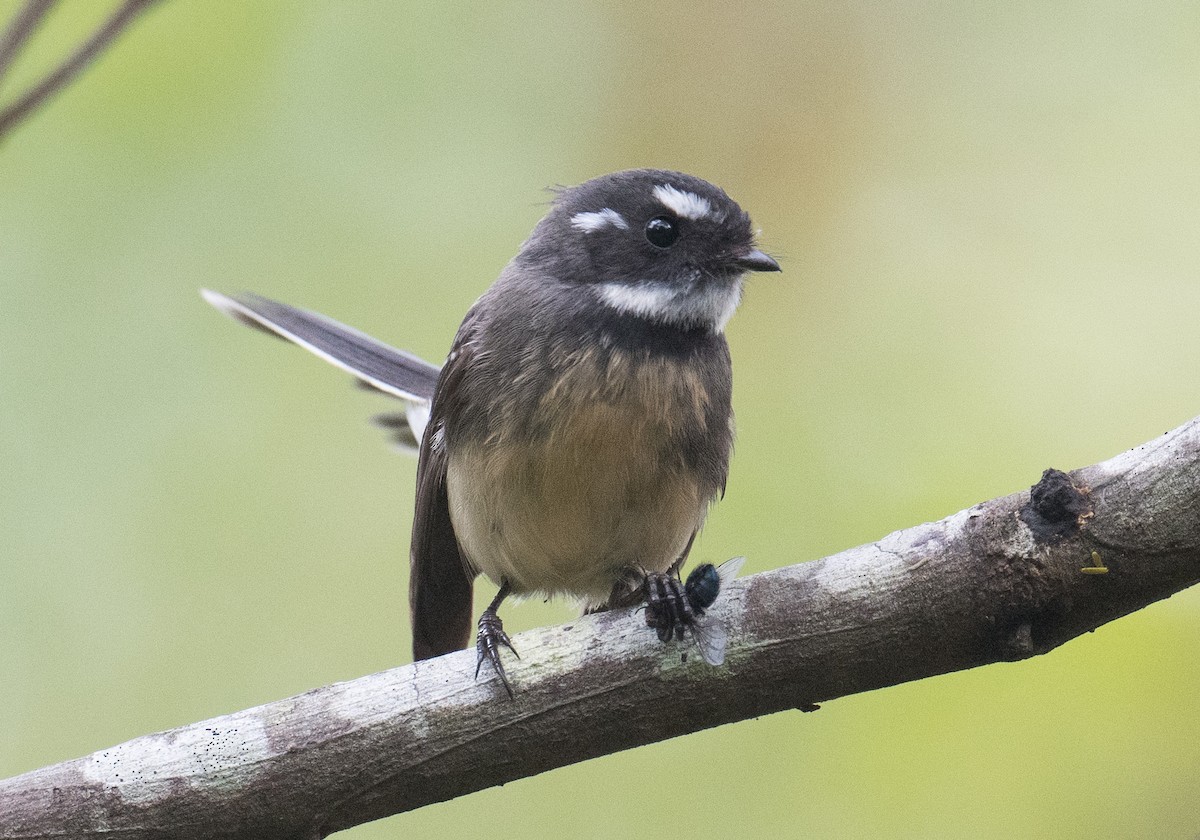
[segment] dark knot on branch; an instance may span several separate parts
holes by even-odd
[[[1034,537],[1039,543],[1058,542],[1076,533],[1093,514],[1092,504],[1086,487],[1077,486],[1066,472],[1052,468],[1045,470],[1039,482],[1031,488],[1029,502],[1020,510],[1020,518],[1028,526]]]

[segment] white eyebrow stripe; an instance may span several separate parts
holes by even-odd
[[[570,220],[571,225],[582,232],[589,233],[599,230],[609,225],[624,230],[629,230],[628,223],[618,212],[609,208],[605,208],[599,211],[580,212],[573,215]]]
[[[662,184],[653,187],[653,194],[657,200],[680,217],[695,220],[713,216],[713,207],[708,199],[686,190],[681,190],[669,184]]]

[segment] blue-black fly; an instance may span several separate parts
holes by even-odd
[[[688,576],[686,583],[681,584],[677,577],[669,575],[651,575],[645,580],[647,603],[645,612],[646,624],[655,629],[660,640],[665,642],[672,638],[682,641],[689,630],[705,662],[711,665],[723,664],[728,638],[728,633],[723,622],[705,613],[716,601],[722,589],[735,578],[745,561],[745,557],[735,557],[716,567],[707,563],[697,566]]]

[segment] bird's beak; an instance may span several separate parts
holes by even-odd
[[[781,268],[775,259],[758,249],[753,249],[735,258],[734,265],[738,268],[745,271],[781,271]]]

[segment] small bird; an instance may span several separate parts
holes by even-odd
[[[424,659],[466,647],[476,625],[477,669],[487,661],[512,696],[499,649],[513,649],[497,611],[508,595],[569,596],[590,612],[638,602],[659,578],[677,576],[711,505],[724,491],[733,438],[731,360],[723,330],[740,302],[746,273],[781,270],[776,260],[758,248],[749,216],[720,187],[674,170],[636,169],[609,174],[557,192],[549,211],[492,286],[469,308],[441,369],[329,319],[254,295],[233,298],[205,290],[205,299],[228,315],[294,342],[353,374],[365,384],[406,401],[405,413],[382,418],[399,441],[420,448],[410,559],[410,596],[414,657]],[[477,622],[473,622],[471,586],[481,572],[500,588]]]

